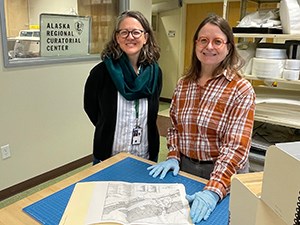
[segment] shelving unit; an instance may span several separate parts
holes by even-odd
[[[250,74],[244,74],[245,78],[249,80],[252,84],[256,93],[257,99],[255,114],[255,121],[258,127],[260,127],[262,123],[266,128],[265,129],[271,128],[269,135],[266,139],[274,139],[273,135],[277,135],[278,130],[280,130],[280,134],[285,137],[280,139],[275,138],[275,142],[284,142],[295,141],[299,139],[300,121],[300,80],[294,81],[290,81],[279,78],[260,78]],[[264,137],[261,137],[259,131],[257,135],[253,135],[249,158],[250,162],[250,170],[255,171],[263,171],[264,163],[266,148],[270,143],[270,142],[264,140]],[[233,35],[237,38],[252,39],[254,43],[258,43],[263,39],[272,39],[274,43],[283,43],[287,40],[300,40],[300,34],[273,34],[251,33],[236,33]],[[262,2],[272,2],[270,1],[259,1]],[[273,129],[275,129],[275,134],[273,133]],[[291,136],[287,137],[289,133]],[[260,131],[263,133],[265,130]]]
[[[263,122],[276,125],[300,129],[300,120],[299,122],[300,114],[300,106],[296,107],[296,106],[292,107],[285,104],[279,105],[273,105],[271,108],[269,105],[265,104],[258,104],[256,107],[256,112],[255,119],[256,121]]]
[[[300,94],[300,80],[294,81],[290,81],[283,79],[274,78],[268,79],[261,79],[255,76],[251,75],[245,75],[245,78],[254,83],[253,81],[263,81],[263,84],[253,85],[256,92],[258,98],[262,96],[267,97],[271,97],[279,99],[281,98],[283,99],[282,103],[278,102],[277,104],[261,103],[256,105],[255,121],[257,121],[293,128],[300,129],[300,102],[299,98]],[[268,38],[285,40],[289,39],[296,40],[300,40],[300,34],[293,35],[289,34],[271,34],[249,33],[235,33],[234,36],[238,38],[248,38],[259,39]],[[296,101],[299,100],[299,105],[295,104],[295,105],[284,104],[284,99],[291,99]],[[272,82],[276,82],[277,85],[274,87],[270,85]],[[255,1],[258,2],[272,2],[270,1]]]
[[[263,79],[260,78],[253,75],[244,75],[245,78],[251,81],[258,81],[265,80],[269,82],[269,83],[274,82],[278,83],[277,84],[277,86],[272,88],[280,89],[295,90],[299,90],[300,92],[300,80],[288,80],[281,78]],[[272,86],[270,84],[268,85],[266,84],[267,88],[268,87]]]
[[[281,39],[300,39],[300,34],[272,34],[254,33],[234,33],[234,36],[238,38],[264,38]]]
[[[258,3],[258,8],[260,8],[260,4],[265,3],[278,3],[281,1],[279,0],[241,0],[241,8],[240,19],[241,19],[246,15],[247,3],[249,1]]]

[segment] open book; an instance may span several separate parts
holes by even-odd
[[[109,182],[93,182],[77,183],[59,225],[74,225],[79,224],[83,225],[108,224],[137,225],[145,224],[158,225],[164,224],[175,225],[187,225],[192,224],[189,214],[189,206],[188,202],[185,198],[185,188],[183,184],[163,183],[137,183],[117,182],[113,181]]]

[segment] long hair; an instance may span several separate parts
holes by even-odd
[[[244,61],[239,55],[237,51],[235,46],[233,33],[230,26],[227,21],[223,18],[215,14],[211,14],[202,21],[198,27],[194,35],[193,40],[193,48],[191,60],[191,64],[186,73],[183,75],[185,79],[190,80],[194,80],[194,81],[198,79],[201,71],[201,63],[198,59],[195,52],[196,46],[196,39],[197,41],[199,31],[208,23],[218,26],[222,32],[226,35],[227,39],[227,43],[229,50],[229,52],[225,58],[218,66],[213,72],[213,76],[216,76],[221,73],[226,69],[240,76],[239,70],[243,67]]]
[[[105,57],[109,57],[113,59],[117,59],[120,58],[123,53],[117,42],[116,35],[117,37],[117,32],[119,29],[120,24],[125,18],[130,17],[134,18],[139,21],[145,31],[145,35],[146,33],[148,34],[148,38],[146,43],[142,48],[138,59],[138,63],[141,64],[147,63],[151,64],[152,63],[157,62],[160,56],[160,49],[157,43],[152,29],[148,21],[142,13],[138,11],[123,11],[117,19],[116,25],[112,33],[112,36],[110,41],[106,44],[104,49],[101,54],[101,57],[102,61]]]

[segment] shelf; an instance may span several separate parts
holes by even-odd
[[[260,3],[258,4],[265,3],[280,3],[280,0],[249,0],[248,1],[253,2]]]
[[[300,34],[272,34],[254,33],[234,33],[234,37],[241,38],[270,38],[287,39],[300,39]]]
[[[271,124],[300,129],[300,106],[295,105],[281,104],[276,104],[260,103],[256,104],[255,121],[263,122]],[[171,126],[171,122],[169,116],[169,109],[165,109],[167,110],[160,111],[158,117],[158,126],[161,136],[167,136],[167,128]]]
[[[256,76],[252,75],[244,75],[244,79],[245,78],[248,80],[259,80],[271,82],[271,81],[284,84],[291,85],[295,85],[298,87],[295,89],[300,91],[300,80],[292,80],[294,81],[284,79],[282,78],[260,78]],[[279,85],[278,89],[280,87]],[[299,88],[298,86],[299,84]],[[274,88],[276,88],[275,86]]]
[[[300,105],[281,104],[261,103],[257,103],[256,106],[255,117],[255,121],[258,121],[278,125],[300,129]],[[286,97],[289,99],[293,99],[298,98],[298,92],[300,92],[300,80],[296,81],[289,81],[284,79],[272,78],[264,78],[262,79],[252,75],[245,75],[245,78],[251,81],[259,80],[264,81],[264,85],[262,88],[262,93],[256,93],[259,95],[269,93],[269,97],[275,97],[281,94],[281,92],[289,93],[292,95]],[[264,38],[278,39],[279,42],[287,40],[300,40],[300,34],[282,34],[260,33],[234,33],[234,38],[250,38],[255,39],[255,43],[259,42]],[[246,16],[247,2],[255,2],[259,4],[264,3],[279,3],[281,0],[241,0],[241,6],[240,21]],[[272,87],[272,84],[274,81],[278,83],[276,87]],[[254,86],[256,92],[261,86]],[[275,39],[274,42],[278,42]]]
[[[278,125],[300,129],[300,107],[298,106],[291,105],[285,104],[268,104],[262,103],[256,105],[255,117],[255,121],[257,121]]]
[[[277,96],[278,94],[279,93],[284,92],[282,91],[292,94],[288,97],[290,97],[290,99],[294,99],[295,96],[299,96],[300,94],[300,81],[296,83],[287,83],[290,81],[280,82],[276,81],[276,85],[278,86],[272,86],[272,83],[275,81],[267,80],[263,83],[265,84],[256,85],[252,84],[253,85],[255,90],[260,89],[270,93],[270,96]],[[277,91],[277,95],[275,94]]]
[[[300,129],[300,104],[299,104],[292,101],[297,101],[297,95],[299,95],[300,89],[300,80],[294,81],[290,81],[283,79],[277,78],[273,78],[261,79],[255,76],[251,75],[245,75],[244,77],[249,80],[258,80],[265,81],[265,86],[261,85],[254,87],[257,94],[257,102],[261,102],[256,104],[255,117],[255,121],[263,122],[271,124]],[[272,100],[277,99],[276,103],[271,103],[273,101],[268,101],[269,103],[265,103],[265,101],[260,100],[268,97]],[[271,85],[273,81],[277,82],[277,87],[272,87]],[[283,101],[287,99],[290,101]],[[282,97],[282,101],[280,100]]]

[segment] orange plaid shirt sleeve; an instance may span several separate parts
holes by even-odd
[[[251,85],[246,79],[233,75],[227,75],[226,72],[224,74],[212,79],[208,81],[204,87],[200,87],[196,82],[189,82],[182,79],[178,83],[173,96],[170,109],[170,116],[172,123],[172,127],[168,129],[167,141],[167,145],[169,149],[168,158],[176,158],[180,161],[180,154],[183,154],[191,158],[201,160],[211,160],[215,161],[215,167],[208,182],[204,188],[216,192],[222,199],[228,194],[230,189],[231,177],[239,169],[243,168],[248,158],[249,152],[251,145],[251,137],[254,120],[255,104],[255,93]]]

